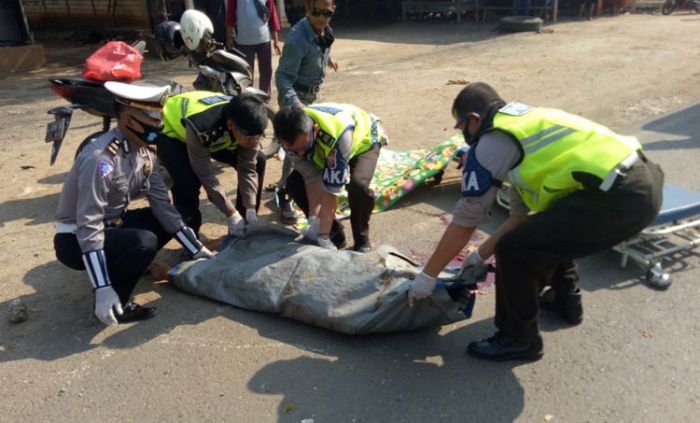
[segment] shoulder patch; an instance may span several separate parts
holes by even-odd
[[[467,158],[464,166],[462,180],[462,195],[465,197],[479,197],[486,193],[493,185],[497,185],[494,180],[490,171],[479,164],[476,159],[475,148],[470,148],[467,153]]]
[[[110,175],[113,171],[114,170],[114,166],[111,162],[103,160],[98,161],[98,173],[101,179],[103,179]]]
[[[122,145],[122,140],[115,138],[107,145],[106,149],[110,154],[114,156],[117,155],[117,154],[119,150]]]
[[[206,97],[199,99],[199,103],[200,102],[207,105],[211,105],[222,102],[226,102],[230,101],[233,97],[232,96],[224,95],[220,95],[216,96],[212,96]]]
[[[521,103],[515,102],[511,102],[502,107],[499,112],[510,115],[515,116],[520,116],[524,115],[528,113],[532,110],[531,106]]]
[[[322,183],[328,187],[341,187],[349,182],[349,171],[348,164],[337,150],[333,149],[328,155],[322,175]]]
[[[309,108],[326,113],[333,115],[337,114],[343,111],[342,109],[335,107],[330,106],[314,105],[310,105]]]

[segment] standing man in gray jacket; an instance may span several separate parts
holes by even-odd
[[[193,258],[209,258],[214,255],[203,246],[170,202],[167,189],[160,174],[156,154],[148,147],[160,130],[162,104],[167,96],[168,87],[144,87],[108,81],[104,86],[116,97],[117,127],[92,140],[79,153],[63,187],[56,213],[56,232],[54,243],[57,259],[74,270],[87,270],[95,295],[94,314],[105,326],[151,318],[155,312],[155,307],[147,307],[130,302],[132,290],[159,250],[174,236]],[[130,200],[144,194],[151,207],[127,211]]]
[[[302,108],[315,102],[319,97],[320,86],[323,82],[328,66],[336,72],[339,66],[331,57],[330,49],[334,41],[333,31],[329,25],[331,19],[335,12],[335,0],[305,0],[306,16],[293,26],[286,38],[282,54],[275,74],[279,105],[280,109],[287,107],[293,107]],[[291,159],[285,158],[281,178],[278,184],[278,201],[280,205],[281,218],[284,222],[293,223],[296,219],[296,215],[292,207],[291,200],[283,188],[286,184],[286,179],[292,171]]]

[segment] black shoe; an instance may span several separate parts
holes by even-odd
[[[362,253],[366,253],[371,251],[372,247],[370,243],[368,242],[364,242],[360,243],[356,243],[353,248],[354,251]]]
[[[550,287],[539,296],[539,300],[540,308],[544,310],[556,313],[562,319],[572,325],[577,325],[581,323],[583,319],[583,312],[580,289],[575,289],[575,291],[563,294]]]
[[[517,341],[505,335],[499,331],[493,336],[483,340],[470,343],[467,349],[467,353],[477,358],[494,361],[520,360],[529,361],[539,360],[543,355],[543,342],[541,336],[537,334],[525,340]]]
[[[333,233],[333,231],[330,235],[330,239],[339,251],[343,249],[347,246],[347,242],[345,234],[342,230]]]
[[[123,313],[120,315],[116,313],[116,318],[119,323],[125,323],[143,320],[148,319],[155,316],[156,311],[156,307],[143,306],[130,302],[123,306]]]
[[[293,206],[293,202],[291,198],[282,190],[278,190],[276,194],[279,209],[280,217],[281,222],[288,225],[295,225],[298,221],[298,216]]]

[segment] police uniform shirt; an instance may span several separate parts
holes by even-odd
[[[519,161],[521,154],[516,144],[504,133],[497,131],[492,131],[481,136],[475,148],[476,160],[480,165],[491,173],[493,179],[504,181],[509,170]],[[480,196],[464,196],[458,201],[454,210],[452,223],[464,227],[477,227],[487,219],[499,189],[497,186],[492,186]],[[514,216],[528,215],[529,211],[515,189],[511,188],[509,193],[511,209],[510,214]],[[463,171],[468,179],[471,169],[467,167]]]
[[[336,168],[338,160],[343,160],[345,167],[349,171],[349,163],[352,151],[353,139],[353,130],[349,129],[342,133],[340,137],[337,141],[334,150],[341,157],[334,157],[331,161],[334,163],[329,163],[328,157],[323,170],[319,169],[312,161],[300,156],[293,156],[292,161],[294,168],[299,171],[304,179],[306,185],[323,178],[324,171],[333,171],[330,167]],[[343,184],[329,184],[323,181],[323,187],[325,191],[333,195],[338,196],[343,192]]]
[[[234,206],[226,194],[225,190],[212,170],[211,159],[211,153],[202,141],[199,134],[192,124],[186,121],[186,144],[191,166],[194,172],[198,177],[210,200],[221,212],[227,215],[235,210]],[[236,150],[236,166],[239,192],[245,209],[256,208],[256,197],[258,188],[257,159],[261,144],[257,143],[253,148],[244,148],[239,145]]]
[[[74,226],[76,236],[82,251],[86,252],[103,249],[105,222],[120,218],[126,210],[131,199],[144,194],[147,198],[154,214],[166,231],[175,233],[183,227],[184,223],[177,211],[170,202],[167,189],[160,173],[156,155],[146,148],[136,148],[127,141],[119,129],[115,128],[98,137],[86,145],[76,158],[63,186],[56,214],[56,222],[69,227]]]

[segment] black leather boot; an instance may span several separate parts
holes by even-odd
[[[506,335],[499,331],[491,337],[483,340],[470,343],[467,349],[468,354],[481,359],[496,361],[518,360],[531,361],[539,360],[543,354],[543,342],[539,333],[522,339],[517,340]]]
[[[372,250],[372,247],[367,237],[359,237],[359,239],[355,238],[355,243],[353,247],[353,250],[357,252],[366,253]]]
[[[347,245],[347,241],[342,224],[337,221],[333,221],[329,238],[339,250],[344,249]]]
[[[148,319],[155,316],[156,311],[156,307],[148,306],[142,306],[136,303],[128,302],[123,307],[123,315],[116,314],[115,317],[119,323],[125,323],[143,320]]]
[[[293,202],[287,193],[283,189],[279,189],[276,194],[279,207],[280,219],[282,223],[292,225],[297,223],[298,217],[296,212],[293,207]]]
[[[583,311],[581,297],[581,291],[577,288],[570,292],[563,293],[559,292],[550,286],[539,297],[540,309],[555,313],[562,319],[572,325],[577,325],[581,323],[583,319]]]

